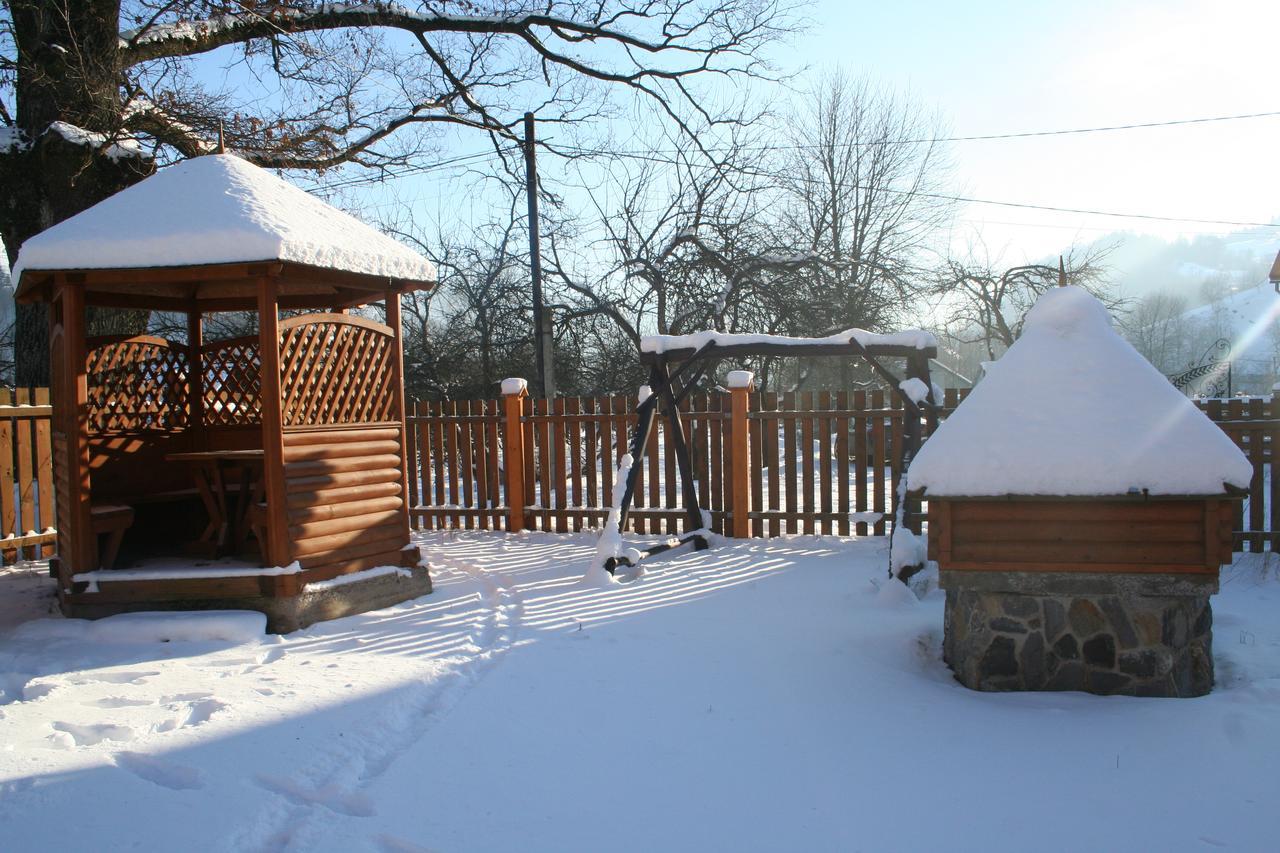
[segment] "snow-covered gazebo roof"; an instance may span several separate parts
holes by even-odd
[[[167,168],[27,240],[21,248],[12,276],[20,299],[41,281],[40,271],[132,270],[273,262],[388,281],[405,290],[430,286],[436,279],[435,267],[419,254],[355,218],[261,168],[231,154],[215,154],[191,159]]]
[[[1251,464],[1231,440],[1114,330],[1107,309],[1084,289],[1068,285],[1045,293],[1027,315],[1022,336],[988,371],[987,376],[924,445],[909,467],[908,487],[931,496],[1094,496],[1131,494],[1134,490],[1154,495],[1213,495],[1226,493],[1227,486],[1248,488],[1252,474]]]

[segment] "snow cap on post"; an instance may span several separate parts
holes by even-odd
[[[726,378],[727,388],[734,389],[744,388],[748,390],[752,390],[754,379],[754,372],[746,370],[733,370],[728,373]]]
[[[527,380],[523,378],[506,378],[501,381],[501,393],[503,396],[516,395],[522,395],[527,393]]]
[[[1022,337],[986,371],[986,377],[917,453],[907,474],[908,488],[936,496],[1115,496],[1137,491],[1155,495],[1220,496],[1230,487],[1248,488],[1252,477],[1252,464],[1225,434],[1114,330],[1107,308],[1079,286],[1068,285],[1045,292],[1026,316]]]

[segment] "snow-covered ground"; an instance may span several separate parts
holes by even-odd
[[[464,533],[425,536],[437,592],[416,602],[316,626],[286,637],[253,636],[254,618],[219,618],[175,632],[173,619],[111,628],[48,617],[49,588],[37,565],[0,574],[0,620],[22,624],[0,638],[0,842],[4,850],[591,850],[1274,850],[1280,833],[1280,572],[1271,555],[1249,555],[1227,570],[1214,609],[1218,689],[1204,699],[1166,700],[1062,694],[978,694],[956,685],[939,659],[943,605],[936,590],[917,603],[885,582],[886,540],[799,537],[722,543],[712,550],[653,560],[639,581],[600,589],[580,583],[595,546],[592,535]]]

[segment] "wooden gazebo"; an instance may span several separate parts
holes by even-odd
[[[401,294],[433,285],[435,269],[421,256],[290,184],[231,155],[209,155],[171,167],[31,239],[22,248],[14,274],[17,300],[49,303],[57,553],[53,566],[64,613],[89,617],[135,609],[237,607],[264,610],[276,631],[409,598],[429,592],[430,580],[409,540],[403,413]],[[86,335],[86,309],[95,307],[174,312],[187,316],[185,342],[150,336],[92,338]],[[255,311],[258,334],[227,340],[205,340],[203,317],[222,311]],[[127,563],[121,555],[160,557],[194,553],[207,557],[238,556],[250,559]],[[386,324],[349,312],[354,306],[384,302]]]

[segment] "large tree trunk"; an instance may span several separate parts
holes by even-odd
[[[119,134],[122,123],[118,45],[119,0],[10,0],[19,63],[16,82],[17,124],[30,144],[0,155],[0,233],[12,264],[25,240],[143,178],[155,168],[149,159],[130,156],[111,158],[103,145],[77,143],[49,127],[58,121],[111,138]],[[18,306],[15,328],[15,372],[18,385],[47,385],[49,376],[47,311],[44,305]],[[145,329],[146,312],[129,312],[123,316],[94,311],[92,334],[109,329],[136,332]]]

